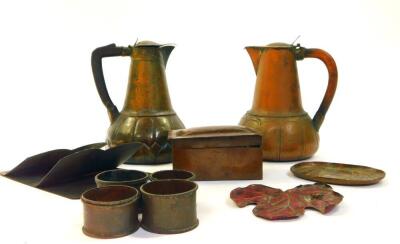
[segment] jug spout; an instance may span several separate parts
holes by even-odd
[[[164,67],[166,67],[169,57],[171,53],[175,47],[172,45],[163,45],[165,46],[161,46],[160,49],[164,65]]]
[[[257,72],[261,55],[262,51],[262,48],[260,47],[247,46],[249,47],[245,47],[252,61],[254,68],[255,71],[257,75]]]
[[[251,58],[257,75],[256,88],[254,96],[252,111],[255,114],[303,114],[304,112],[301,102],[300,90],[297,71],[295,51],[294,46],[282,43],[273,43],[266,46],[251,46],[246,48]]]
[[[137,116],[150,116],[164,114],[175,114],[172,107],[166,82],[165,67],[170,54],[175,47],[172,45],[162,45],[148,41],[143,41],[136,44],[132,49],[131,59],[132,59],[130,70],[127,92],[124,106],[122,112]]]

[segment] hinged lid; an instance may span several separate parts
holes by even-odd
[[[257,147],[261,145],[261,136],[251,129],[241,126],[210,126],[206,127],[199,127],[195,128],[185,129],[170,131],[168,137],[169,139],[175,147],[202,148],[210,148],[233,147]]]
[[[285,43],[281,42],[274,42],[276,43],[271,43],[267,45],[263,46],[248,46],[245,48],[253,48],[264,49],[268,48],[285,49],[290,49],[296,47],[295,45]]]
[[[151,41],[146,40],[144,41],[137,42],[132,46],[135,47],[158,47],[171,46],[175,46],[172,44],[161,44]]]

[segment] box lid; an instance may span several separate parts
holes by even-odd
[[[240,126],[209,126],[205,127],[199,127],[186,129],[174,130],[169,132],[168,138],[172,143],[174,147],[199,148],[205,148],[236,147],[251,147],[260,146],[262,141],[262,137],[254,131],[246,127]]]

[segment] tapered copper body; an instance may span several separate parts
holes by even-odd
[[[170,145],[167,140],[168,130],[185,128],[183,124],[174,111],[171,104],[166,80],[165,69],[168,58],[174,47],[170,45],[162,45],[148,41],[144,41],[128,47],[117,47],[113,44],[96,49],[92,55],[92,67],[97,89],[102,100],[108,111],[111,122],[111,125],[108,131],[107,140],[108,145],[112,147],[129,142],[135,141],[144,143],[142,149],[131,158],[127,163],[136,164],[152,164],[167,163],[171,161],[171,150]],[[108,94],[105,84],[102,68],[101,58],[111,56],[131,56],[131,63],[127,91],[124,106],[120,113],[116,107],[112,102]]]
[[[251,58],[257,75],[256,85],[252,107],[241,120],[240,124],[254,129],[263,135],[263,159],[270,161],[286,161],[299,160],[311,157],[317,151],[319,144],[319,138],[318,131],[322,123],[326,113],[332,101],[336,89],[337,81],[337,70],[335,62],[331,56],[326,52],[320,49],[307,49],[299,46],[295,46],[282,43],[274,43],[263,47],[246,47]],[[322,102],[318,110],[313,119],[303,110],[297,71],[296,60],[300,60],[309,57],[317,58],[324,62],[328,70],[329,76],[328,86]]]

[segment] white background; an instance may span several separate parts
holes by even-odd
[[[369,187],[353,187],[335,186],[334,189],[344,195],[344,201],[332,212],[325,216],[309,209],[304,216],[295,220],[273,222],[257,218],[251,214],[252,207],[236,208],[229,198],[229,193],[233,188],[258,183],[285,189],[308,182],[293,177],[288,170],[293,163],[264,163],[264,181],[201,182],[198,193],[198,206],[199,228],[187,233],[176,235],[157,235],[141,230],[127,237],[108,241],[113,243],[216,242],[247,242],[284,243],[298,241],[302,243],[398,243],[399,195],[399,114],[400,1],[395,1],[191,1],[101,1],[12,0],[0,2],[0,151],[0,171],[11,169],[28,156],[56,148],[74,148],[81,145],[104,140],[109,121],[106,112],[97,94],[91,72],[90,57],[92,49],[114,42],[118,45],[131,45],[138,39],[177,44],[167,65],[168,84],[173,107],[187,127],[236,124],[251,105],[255,81],[253,67],[244,47],[248,45],[264,45],[276,41],[291,43],[300,34],[299,43],[306,47],[322,48],[330,53],[336,60],[339,72],[339,79],[337,92],[320,132],[320,149],[312,160],[319,160],[369,165],[385,170],[388,176],[380,184]],[[82,209],[80,201],[72,201],[25,186],[0,177],[0,243],[89,243],[99,241],[82,235]],[[327,72],[321,61],[308,59],[298,63],[304,109],[312,116],[318,107],[326,86]],[[104,59],[105,75],[110,94],[119,108],[123,105],[130,59],[121,57]],[[172,167],[166,165],[157,167],[135,167],[150,171]]]

